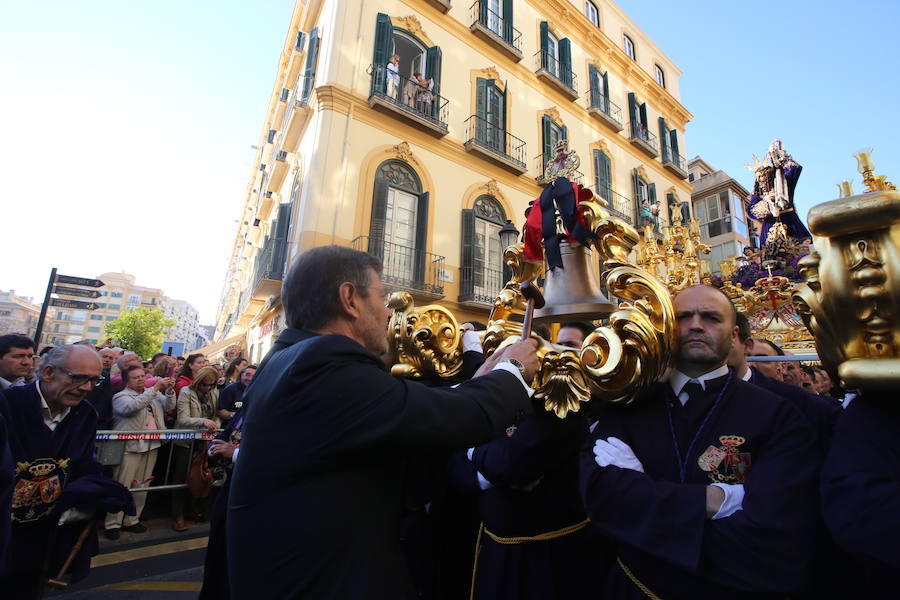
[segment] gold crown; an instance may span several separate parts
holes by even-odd
[[[727,435],[723,436],[720,436],[719,440],[723,445],[736,447],[741,445],[745,443],[746,439],[743,437],[735,435]]]
[[[28,470],[34,477],[43,477],[49,475],[56,467],[56,465],[52,463],[39,463],[41,464],[36,464],[29,467]]]

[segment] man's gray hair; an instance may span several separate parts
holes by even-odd
[[[133,356],[140,358],[136,353],[130,351],[126,351],[123,355],[116,359],[116,365],[120,371],[124,369],[125,365],[131,358]]]
[[[88,347],[82,344],[58,345],[48,352],[44,354],[40,361],[36,372],[39,373],[47,366],[60,367],[67,363],[69,355],[78,347],[83,348]],[[89,348],[99,357],[99,354],[92,348]]]
[[[291,266],[283,282],[282,299],[286,323],[290,327],[311,331],[320,329],[340,316],[339,289],[344,282],[352,283],[361,297],[367,297],[371,270],[380,275],[382,270],[382,262],[373,255],[346,247],[330,245],[308,250],[299,256]]]

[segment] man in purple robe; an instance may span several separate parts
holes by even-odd
[[[617,556],[607,576],[605,597],[643,599],[649,597],[704,599],[780,597],[803,591],[809,583],[816,532],[816,478],[820,461],[813,429],[792,403],[738,378],[725,362],[737,334],[735,307],[721,291],[707,286],[693,286],[679,293],[674,300],[677,323],[677,347],[673,375],[627,405],[613,404],[603,410],[581,457],[581,491],[592,526],[611,539]]]
[[[101,360],[92,348],[81,345],[56,347],[44,356],[39,367],[39,380],[29,385],[9,388],[0,392],[0,415],[6,423],[9,449],[15,464],[15,479],[11,503],[12,515],[9,570],[0,579],[0,590],[4,598],[31,599],[40,597],[47,577],[55,575],[85,523],[58,526],[61,515],[67,509],[76,507],[91,514],[134,509],[130,494],[124,486],[103,476],[95,455],[96,411],[84,398],[100,380]],[[86,575],[91,555],[96,553],[97,543],[95,532],[85,543],[71,568],[75,580]]]

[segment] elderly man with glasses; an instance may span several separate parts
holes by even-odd
[[[89,506],[103,511],[126,508],[133,512],[133,503],[127,489],[103,476],[95,455],[96,411],[85,398],[101,378],[101,359],[93,349],[81,344],[56,347],[42,358],[38,371],[38,380],[32,385],[9,388],[0,392],[0,416],[7,423],[9,448],[16,467],[11,505],[12,523],[9,571],[0,573],[0,586],[5,598],[39,598],[47,575],[56,575],[57,557],[65,557],[73,543],[65,541],[72,527],[58,527],[61,514],[75,504]],[[76,580],[86,573],[92,550],[96,549],[96,534],[85,543],[74,566]],[[82,522],[73,527],[76,535],[85,527]]]

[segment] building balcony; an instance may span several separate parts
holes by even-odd
[[[683,179],[687,179],[688,175],[687,168],[687,162],[684,157],[674,151],[669,147],[664,147],[662,155],[662,163],[664,167],[678,176]]]
[[[286,240],[277,238],[267,240],[257,256],[251,282],[251,300],[265,302],[272,296],[280,294],[281,290],[281,282],[283,278],[287,247]]]
[[[380,109],[421,127],[441,138],[448,133],[448,100],[423,86],[417,82],[393,72],[389,72],[384,65],[370,65],[371,81],[369,103],[371,107]]]
[[[599,120],[616,132],[621,132],[624,128],[621,113],[621,108],[601,93],[592,90],[589,96],[588,111],[591,115]]]
[[[490,10],[488,0],[476,0],[470,8],[470,15],[471,21],[470,30],[477,36],[494,45],[516,62],[520,61],[523,57],[521,38],[521,32],[514,28],[511,21]]]
[[[655,135],[646,128],[642,123],[636,122],[629,123],[630,137],[629,139],[632,144],[640,149],[654,159],[659,156],[658,141]]]
[[[464,146],[467,151],[477,154],[511,170],[520,175],[527,171],[525,142],[496,125],[477,115],[472,115],[466,121],[466,141]]]
[[[445,261],[445,257],[427,252],[419,249],[398,244],[377,237],[359,236],[352,241],[353,248],[370,254],[380,259],[383,265],[382,278],[385,287],[390,291],[407,291],[416,297],[433,300],[444,297],[444,289],[441,277]]]
[[[451,6],[451,0],[427,0],[428,3],[441,12],[446,13],[450,10]]]
[[[461,304],[475,308],[486,309],[492,307],[498,295],[505,284],[502,270],[468,266],[460,269],[460,294],[458,300]]]
[[[577,78],[570,65],[563,64],[556,58],[549,55],[545,50],[540,50],[534,56],[536,69],[535,74],[573,100],[578,99],[577,84]]]
[[[607,202],[606,210],[613,216],[622,220],[630,225],[634,225],[635,221],[634,215],[635,211],[632,199],[622,195],[610,189],[604,189],[599,191],[593,186],[584,186],[593,191],[596,196],[600,197]]]
[[[547,173],[548,159],[544,154],[536,156],[533,160],[534,170],[536,174],[535,179],[538,184],[544,185],[552,182],[552,180],[548,180]],[[584,186],[584,174],[579,171],[574,171],[572,176],[568,178],[574,183]],[[548,158],[553,159],[556,156],[554,155]]]

